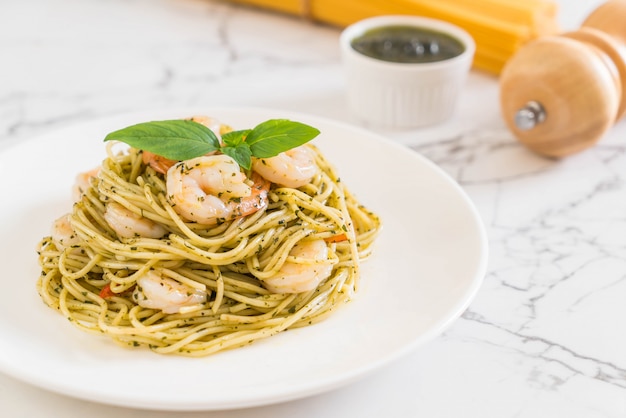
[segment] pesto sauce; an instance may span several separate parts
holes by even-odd
[[[465,48],[462,42],[450,35],[440,32],[424,28],[412,26],[385,26],[368,31],[351,41],[352,48],[366,56],[386,61],[398,63],[427,63],[441,61],[455,57],[463,53]]]

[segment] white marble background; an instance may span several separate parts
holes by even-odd
[[[490,244],[490,260],[484,284],[470,308],[442,336],[398,361],[349,386],[311,398],[255,409],[177,414],[126,409],[76,400],[43,391],[0,374],[0,417],[232,417],[434,417],[527,418],[550,417],[587,418],[626,417],[626,121],[619,122],[595,148],[559,162],[536,157],[519,145],[505,129],[498,110],[498,84],[494,77],[474,71],[469,78],[454,119],[442,126],[414,131],[383,132],[438,163],[459,182],[474,201],[487,228]],[[337,41],[340,30],[292,18],[212,0],[0,0],[0,150],[47,131],[104,116],[153,109],[231,105],[290,109],[355,123],[346,108]],[[562,0],[560,17],[565,29],[574,29],[600,1]]]

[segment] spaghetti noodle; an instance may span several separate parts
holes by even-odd
[[[321,321],[352,297],[357,288],[360,263],[371,254],[373,243],[380,229],[380,219],[360,204],[340,180],[335,170],[314,145],[304,145],[314,157],[317,172],[306,185],[293,189],[272,183],[267,192],[267,203],[248,215],[221,220],[209,225],[191,221],[180,215],[168,194],[166,174],[161,174],[143,161],[142,151],[132,147],[119,150],[119,143],[108,143],[106,158],[97,172],[81,190],[72,212],[55,223],[55,231],[65,233],[61,240],[53,234],[42,239],[37,247],[42,272],[36,286],[44,303],[58,311],[80,329],[97,334],[105,334],[122,345],[148,347],[156,353],[202,356],[251,343],[291,328],[302,327]],[[298,289],[283,293],[285,287],[269,285],[288,266],[299,276],[326,270],[328,274],[308,290]],[[107,219],[107,207],[124,211],[133,226],[142,221],[153,226],[157,236],[125,235]],[[154,286],[168,298],[185,300],[178,305],[164,307],[151,299],[149,286]],[[309,257],[306,244],[324,242],[324,257]]]

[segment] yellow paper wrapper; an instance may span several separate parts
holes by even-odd
[[[363,19],[379,15],[400,14],[414,15],[443,20],[463,28],[474,38],[476,45],[474,67],[495,74],[499,74],[505,63],[521,46],[538,37],[557,33],[559,30],[557,22],[557,4],[549,0],[229,0],[233,2],[303,17],[310,20],[340,27],[344,27]]]

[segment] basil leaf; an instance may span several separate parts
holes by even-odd
[[[232,131],[222,135],[222,140],[226,146],[236,146],[243,143],[246,137],[252,130],[248,129],[246,130]]]
[[[224,146],[221,148],[221,152],[229,156],[235,160],[239,165],[241,167],[248,171],[251,167],[251,158],[252,154],[250,149],[244,142],[236,146]]]
[[[201,156],[209,152],[221,149],[219,141],[214,133],[204,125],[190,120],[166,120],[141,123],[124,128],[110,133],[105,137],[104,141],[114,140],[123,142],[135,148],[148,151],[171,160],[185,160]]]
[[[245,141],[249,146],[253,156],[260,158],[267,158],[275,156],[280,153],[304,144],[319,135],[320,131],[315,128],[305,124],[284,119],[273,119],[261,123],[254,128],[247,136]]]

